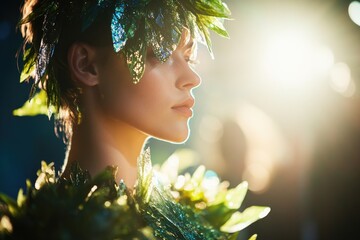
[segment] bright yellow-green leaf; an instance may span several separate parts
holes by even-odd
[[[222,191],[217,194],[216,198],[212,203],[211,201],[210,205],[217,205],[223,203],[224,203],[227,208],[232,209],[236,209],[240,208],[241,205],[248,189],[248,184],[245,180],[244,182],[240,183],[236,188],[230,189],[226,191]]]
[[[246,209],[242,212],[238,212],[234,213],[228,221],[222,226],[221,227],[221,231],[230,233],[234,233],[238,231],[240,231],[256,221],[260,219],[265,217],[270,212],[270,208],[268,207],[257,206],[253,206]]]
[[[220,19],[215,17],[209,16],[203,17],[204,21],[208,24],[208,27],[218,34],[223,37],[229,38],[229,36],[223,24],[223,20],[225,19]]]
[[[204,177],[206,170],[205,166],[202,165],[198,167],[195,171],[192,176],[192,179],[191,179],[193,183],[194,183],[198,186],[200,185]]]
[[[249,239],[250,240],[256,240],[257,238],[257,234],[252,235]]]
[[[225,203],[228,208],[233,209],[239,209],[244,199],[248,189],[248,183],[245,181],[241,183],[235,188],[229,190],[226,195],[226,201]]]
[[[41,114],[51,117],[51,113],[55,113],[56,112],[56,108],[54,106],[50,106],[50,108],[47,107],[47,100],[46,91],[42,90],[34,96],[30,101],[25,102],[25,104],[20,108],[16,109],[13,111],[13,115],[18,116],[33,116]]]
[[[144,202],[149,202],[149,201],[153,187],[153,171],[151,161],[150,153],[150,149],[148,148],[139,156],[138,161],[138,181],[136,187],[136,195],[139,197],[144,199]]]
[[[10,220],[8,216],[0,216],[0,233],[9,232],[11,233],[13,230],[13,228]]]
[[[20,76],[20,83],[25,81],[25,80],[29,79],[34,72],[36,68],[36,65],[34,61],[35,55],[33,54],[31,54],[31,48],[28,48],[24,53],[24,66]]]
[[[28,191],[32,186],[31,182],[28,178],[26,181],[26,187]]]
[[[25,71],[21,72],[20,77],[20,83],[24,82],[26,80],[30,77],[30,73],[24,72]]]
[[[20,187],[17,198],[17,203],[20,208],[24,202],[25,202],[26,198],[23,193],[23,189],[21,188]]]
[[[19,210],[19,208],[16,202],[10,197],[4,194],[1,194],[0,192],[0,200],[5,203],[8,207],[10,213],[14,215],[17,215]]]

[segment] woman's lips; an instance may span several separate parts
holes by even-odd
[[[171,108],[176,111],[182,115],[186,117],[192,117],[193,113],[192,109],[186,106],[180,106],[176,107]]]
[[[192,107],[194,106],[194,102],[195,103],[193,98],[190,98],[186,100],[185,101],[178,105],[173,106],[172,109],[176,111],[186,117],[192,117],[193,113]]]

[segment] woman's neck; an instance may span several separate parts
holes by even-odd
[[[122,178],[128,187],[134,186],[137,175],[137,159],[142,150],[144,143],[148,137],[145,134],[125,123],[101,117],[101,114],[90,114],[84,117],[82,123],[74,127],[72,138],[65,159],[65,166],[64,175],[66,176],[69,171],[69,166],[72,162],[77,161],[83,169],[87,169],[92,176],[98,174],[108,166],[116,166],[118,169],[115,181],[119,182]]]

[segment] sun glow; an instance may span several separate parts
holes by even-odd
[[[310,52],[310,43],[308,38],[304,35],[298,32],[283,32],[285,33],[280,33],[273,36],[269,37],[267,44],[267,48],[265,54],[264,62],[265,64],[265,68],[272,78],[282,78],[294,75],[298,73],[299,66],[307,65],[306,61]]]
[[[312,83],[314,79],[327,74],[329,70],[334,63],[334,55],[330,48],[323,45],[317,44],[315,40],[311,38],[311,34],[301,30],[287,31],[285,30],[269,37],[265,44],[265,51],[263,59],[263,67],[270,81],[287,86],[299,87],[307,85]]]

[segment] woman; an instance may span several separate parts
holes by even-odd
[[[143,152],[143,144],[150,136],[173,142],[184,142],[189,134],[188,122],[192,115],[194,100],[192,90],[200,84],[200,78],[191,68],[196,52],[196,41],[204,42],[210,49],[209,28],[226,37],[226,32],[221,23],[230,13],[226,5],[219,0],[134,0],[130,1],[112,0],[53,1],[47,0],[27,0],[23,8],[22,31],[25,39],[24,64],[21,80],[35,79],[32,91],[33,104],[40,103],[35,109],[42,111],[45,97],[48,109],[54,113],[56,121],[68,141],[68,148],[63,173],[57,178],[52,167],[44,164],[33,189],[30,185],[26,197],[20,192],[17,204],[2,194],[1,199],[4,203],[0,209],[2,236],[20,239],[30,235],[39,239],[225,239],[237,236],[232,234],[267,214],[270,209],[261,207],[251,208],[243,215],[237,212],[246,191],[246,184],[241,184],[235,189],[229,191],[220,184],[215,185],[216,193],[209,197],[203,184],[206,180],[205,172],[202,167],[182,184],[175,186],[179,181],[165,180],[152,170],[148,151]],[[28,105],[16,112],[22,114],[35,107]],[[103,171],[108,165],[113,167]],[[173,184],[168,187],[164,182]]]
[[[70,72],[78,86],[82,87],[81,104],[82,122],[78,125],[74,126],[68,156],[68,164],[78,160],[81,167],[89,170],[92,176],[109,165],[119,166],[117,174],[117,182],[123,179],[128,186],[133,186],[136,179],[136,162],[146,140],[150,136],[174,142],[182,142],[187,139],[189,131],[187,122],[192,115],[192,109],[194,101],[191,91],[200,84],[200,79],[192,69],[189,64],[194,53],[195,44],[188,31],[184,31],[179,44],[165,63],[160,63],[149,48],[147,52],[144,75],[138,84],[133,84],[129,71],[122,56],[114,52],[111,45],[107,48],[99,50],[86,44],[78,43],[73,44],[69,51]]]

